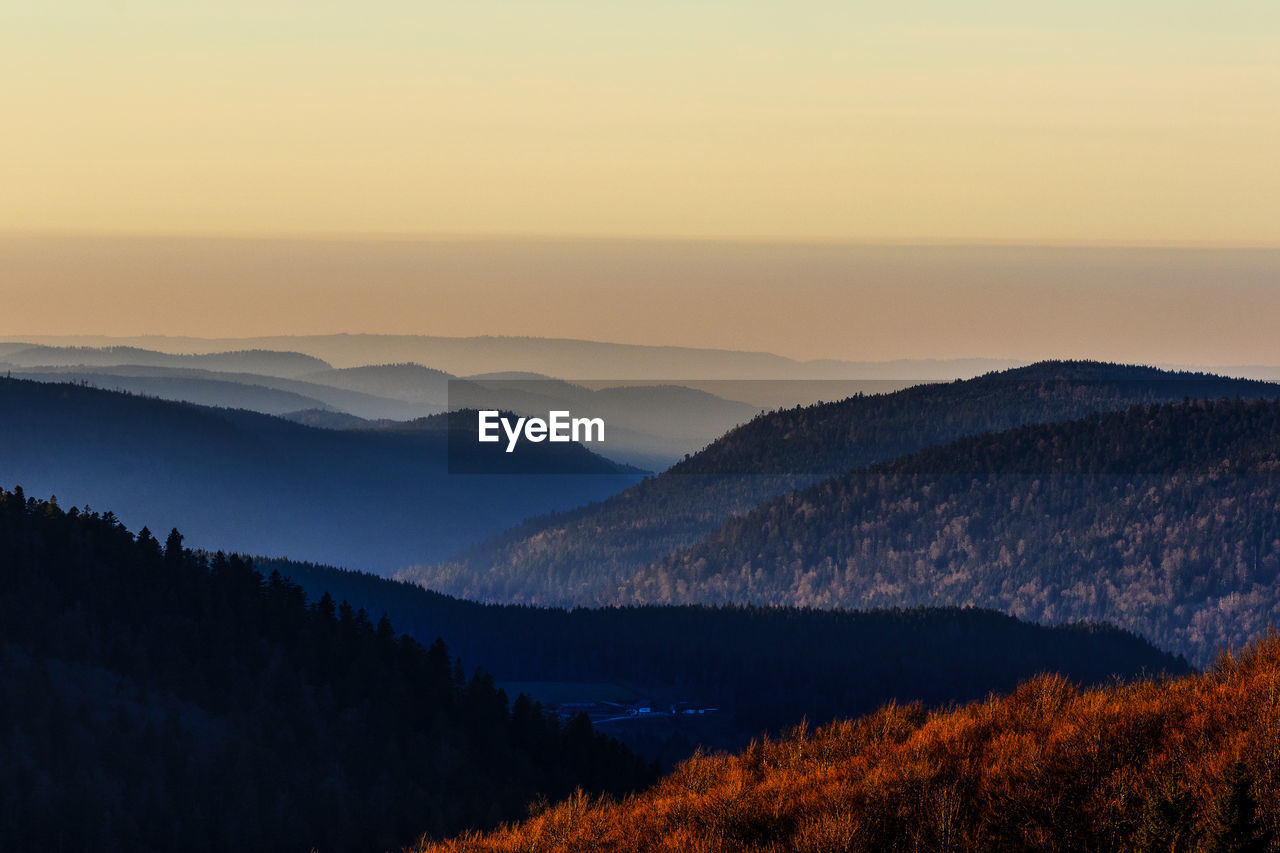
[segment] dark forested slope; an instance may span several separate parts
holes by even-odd
[[[767,728],[775,731],[804,719],[816,722],[869,711],[889,701],[920,701],[935,705],[977,698],[1045,671],[1061,672],[1084,684],[1149,672],[1181,672],[1186,665],[1127,632],[1101,625],[1037,626],[989,611],[957,608],[854,612],[745,607],[637,607],[561,610],[508,605],[480,605],[370,575],[312,565],[263,560],[259,563],[294,579],[316,597],[324,592],[357,603],[375,614],[387,613],[401,629],[420,638],[449,637],[452,649],[507,682],[621,682],[719,708],[721,746],[738,746]]]
[[[978,433],[1003,430],[1024,424],[1062,421],[1134,405],[1206,397],[1280,398],[1280,384],[1095,362],[1047,362],[953,383],[922,385],[883,395],[859,396],[836,402],[766,413],[733,430],[690,459],[607,500],[573,511],[534,519],[464,552],[459,559],[403,572],[400,576],[451,594],[486,600],[551,604],[607,604],[630,599],[628,577],[674,551],[693,544],[731,518],[771,498],[831,476]],[[680,601],[723,600],[714,596],[704,599],[690,586]]]
[[[301,588],[274,574],[266,579],[238,557],[204,559],[183,548],[175,531],[163,546],[143,528],[136,538],[110,516],[62,508],[0,491],[0,846],[9,851],[98,850],[384,850],[401,848],[424,832],[440,834],[518,817],[535,796],[562,797],[578,786],[619,793],[650,781],[651,770],[581,719],[563,726],[524,698],[511,705],[485,675],[466,679],[441,643],[428,648],[326,595],[309,606]]]
[[[635,574],[626,586],[628,599],[647,602],[748,601],[814,606],[978,605],[1037,620],[1086,619],[1113,622],[1202,661],[1224,644],[1240,645],[1280,619],[1280,402],[1220,400],[1134,408],[1059,424],[1031,426],[966,439],[846,475],[779,498],[723,526],[706,540]]]

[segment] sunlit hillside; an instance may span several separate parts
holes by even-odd
[[[526,822],[494,832],[421,847],[420,851],[612,850],[725,851],[880,851],[899,850],[1182,851],[1269,850],[1280,833],[1280,637],[1272,636],[1241,656],[1223,658],[1205,675],[1080,691],[1059,676],[1041,676],[1008,695],[930,714],[915,706],[891,708],[814,731],[800,727],[779,742],[756,742],[740,755],[694,757],[650,791],[620,801],[579,796],[534,813]]]

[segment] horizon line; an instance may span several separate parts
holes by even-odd
[[[34,228],[0,228],[0,240],[83,239],[134,241],[139,240],[171,240],[256,242],[478,244],[537,244],[704,245],[815,248],[958,248],[1094,249],[1280,250],[1280,240],[1117,238],[977,237],[868,237],[824,235],[810,237],[740,234],[582,234],[527,232],[435,232],[310,230],[253,232],[219,229],[197,230],[152,230],[38,227]]]
[[[1021,366],[1055,362],[1089,362],[1122,366],[1150,367],[1160,369],[1231,367],[1246,368],[1280,367],[1280,361],[1274,364],[1262,361],[1206,362],[1166,360],[1143,360],[1135,361],[1070,355],[1042,356],[1032,358],[994,355],[946,356],[907,356],[879,359],[861,359],[822,357],[810,359],[800,359],[770,350],[734,349],[668,344],[639,344],[595,339],[523,335],[444,335],[417,333],[347,332],[328,332],[233,336],[215,336],[151,333],[120,335],[93,333],[76,333],[34,334],[31,338],[90,338],[113,339],[170,338],[209,341],[243,341],[274,338],[307,338],[344,336],[359,337],[441,338],[454,340],[499,339],[528,339],[651,349],[683,349],[744,355],[766,355],[794,362],[801,365],[824,362],[877,365],[886,365],[901,362],[1006,362]],[[29,343],[34,346],[45,345],[23,339],[22,335],[0,334],[0,343]],[[82,345],[86,349],[102,348]],[[207,354],[222,354],[218,351]]]

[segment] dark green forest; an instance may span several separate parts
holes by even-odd
[[[1182,673],[1188,666],[1129,633],[1101,625],[1038,626],[987,610],[942,608],[856,612],[765,607],[651,606],[569,610],[477,604],[361,573],[281,561],[261,561],[261,565],[289,576],[315,596],[328,591],[377,613],[388,613],[400,628],[420,638],[444,636],[464,659],[478,661],[497,678],[507,681],[621,682],[675,692],[689,700],[720,707],[715,746],[737,748],[764,731],[780,731],[803,719],[818,722],[869,712],[888,702],[920,701],[935,706],[982,697],[993,691],[1007,690],[1039,672],[1059,671],[1077,683],[1093,684],[1150,672]],[[690,740],[665,746],[662,758],[683,757],[701,742]]]
[[[632,576],[622,599],[649,603],[745,601],[820,607],[947,605],[985,606],[1035,621],[1101,620],[1135,631],[1157,643],[1204,663],[1220,646],[1240,646],[1280,620],[1280,401],[1218,400],[1142,406],[1059,424],[1031,426],[971,438],[854,472],[777,499],[727,524],[706,540]]]
[[[891,394],[866,396],[766,413],[731,431],[685,462],[603,501],[574,510],[534,518],[465,551],[456,559],[400,572],[398,576],[453,595],[487,601],[569,606],[625,603],[640,600],[694,602],[774,600],[730,597],[713,588],[704,596],[692,578],[668,592],[639,591],[629,578],[681,549],[690,547],[725,523],[765,501],[861,467],[884,462],[969,436],[1031,424],[1060,422],[1143,404],[1238,396],[1244,399],[1280,397],[1280,384],[1096,362],[1042,362],[965,381],[914,386]],[[852,599],[841,602],[858,608],[877,602]]]
[[[135,537],[112,516],[31,499],[18,490],[0,493],[0,847],[7,851],[34,850],[396,850],[425,832],[438,835],[520,817],[536,797],[561,798],[576,789],[621,793],[653,781],[656,770],[579,718],[563,724],[523,696],[511,703],[483,672],[468,677],[441,641],[427,646],[396,631],[390,622],[326,595],[309,604],[301,587],[273,573],[264,578],[248,560],[219,553],[207,558],[184,548],[176,530],[162,544],[144,528]]]

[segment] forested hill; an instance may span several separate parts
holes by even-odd
[[[0,378],[0,485],[21,483],[32,492],[110,508],[132,526],[181,527],[195,546],[325,560],[381,572],[445,556],[551,506],[565,508],[614,493],[638,479],[578,444],[522,444],[511,457],[534,469],[581,472],[583,476],[448,476],[447,430],[323,430],[248,411],[209,408],[66,384],[52,384]],[[474,445],[477,461],[506,456],[499,445]]]
[[[162,546],[145,528],[135,538],[109,514],[86,513],[15,493],[0,493],[0,844],[6,852],[63,850],[328,851],[400,849],[426,832],[438,835],[520,817],[536,796],[561,797],[578,788],[619,793],[650,782],[653,771],[614,742],[594,733],[584,717],[563,726],[524,698],[511,705],[486,675],[467,679],[441,642],[426,647],[328,595],[309,605],[301,588],[274,574],[265,579],[249,562],[219,554],[208,561],[183,548],[176,530]]]
[[[913,386],[891,394],[856,397],[834,403],[796,408],[765,414],[727,434],[702,453],[673,468],[673,473],[706,473],[811,474],[825,478],[977,433],[1002,431],[1019,425],[1076,419],[1094,412],[1114,411],[1138,404],[1227,397],[1280,398],[1280,384],[1197,373],[1167,371],[1151,367],[1084,361],[1050,361],[988,374],[971,380]]]
[[[1220,400],[1140,407],[1059,424],[1031,426],[973,437],[834,479],[774,500],[728,523],[702,542],[632,576],[625,598],[643,602],[748,601],[824,607],[974,604],[1037,620],[1085,619],[1112,622],[1202,662],[1227,643],[1238,646],[1280,619],[1280,401]]]
[[[711,746],[738,747],[765,730],[779,731],[805,718],[814,723],[870,711],[892,701],[919,701],[940,706],[1008,689],[1041,671],[1061,672],[1079,683],[1096,683],[1148,673],[1185,671],[1187,665],[1132,634],[1106,625],[1035,626],[988,610],[945,608],[856,612],[746,607],[635,607],[563,610],[509,605],[481,605],[369,575],[320,566],[265,560],[259,563],[297,581],[314,596],[326,592],[391,617],[397,626],[418,638],[447,637],[464,660],[480,662],[499,680],[517,682],[623,683],[719,708],[720,740]],[[663,757],[685,757],[697,742],[664,747]]]
[[[602,502],[573,511],[536,518],[469,549],[455,560],[402,572],[399,576],[454,595],[484,600],[549,604],[606,604],[629,599],[623,588],[632,574],[711,533],[724,522],[769,499],[832,476],[972,435],[1028,424],[1063,421],[1140,404],[1220,397],[1280,398],[1280,384],[1095,362],[1045,362],[968,380],[917,386],[886,395],[859,396],[836,402],[766,413],[730,432],[687,461]],[[679,601],[702,601],[696,585],[681,591]]]

